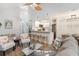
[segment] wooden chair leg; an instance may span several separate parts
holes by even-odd
[[[3,51],[3,56],[5,56],[5,51]]]

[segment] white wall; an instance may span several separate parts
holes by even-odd
[[[11,33],[14,33],[19,34],[21,32],[20,29],[20,19],[19,14],[20,10],[18,4],[14,3],[14,4],[3,3],[1,4],[0,5],[0,20],[2,23],[3,24],[1,29],[0,30],[0,35]],[[7,20],[7,19],[12,21],[13,23],[13,28],[11,29],[5,29],[4,25],[6,20]]]
[[[57,30],[57,35],[58,37],[62,35],[69,34],[67,35],[72,34],[79,34],[79,10],[75,10],[77,11],[72,11],[61,14],[56,17],[57,21],[56,22],[56,30],[57,28],[56,32]],[[77,15],[73,17],[71,15]]]
[[[20,13],[21,25],[21,33],[28,33],[29,29],[30,22],[29,19],[29,11],[28,13],[29,6],[24,6],[26,7],[21,6],[20,9]]]

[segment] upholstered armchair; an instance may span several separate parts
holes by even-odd
[[[28,34],[22,34],[20,35],[22,47],[25,47],[29,45],[30,43],[30,39]]]
[[[14,41],[8,38],[8,36],[0,36],[0,51],[4,52],[3,55],[5,55],[7,50],[11,49],[11,47],[13,51],[13,48],[15,45]]]

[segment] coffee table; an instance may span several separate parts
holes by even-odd
[[[33,53],[35,51],[32,50],[28,47],[22,50],[22,52],[27,56]]]

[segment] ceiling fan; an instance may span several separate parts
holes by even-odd
[[[31,5],[34,3],[25,3],[24,6]]]
[[[41,11],[42,9],[41,3],[25,3],[24,6],[33,5],[32,8],[33,6],[36,11]]]

